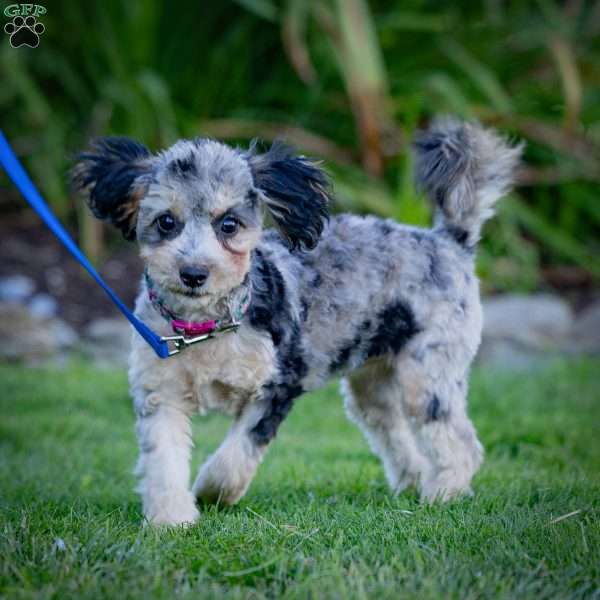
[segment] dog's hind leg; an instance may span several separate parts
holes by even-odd
[[[470,491],[471,479],[482,462],[483,450],[466,410],[467,378],[469,365],[472,355],[462,343],[446,343],[426,337],[415,339],[396,359],[397,376],[401,386],[404,409],[420,452],[427,457],[430,468],[423,472],[419,484],[422,499],[428,501],[447,500]]]
[[[251,433],[252,428],[260,418],[265,410],[259,401],[248,404],[233,424],[224,440],[219,447],[206,461],[201,467],[192,489],[194,495],[202,501],[213,503],[217,502],[226,505],[232,505],[238,502],[245,493],[253,480],[259,465],[266,451],[267,444],[257,444]]]
[[[381,459],[387,480],[394,493],[399,493],[409,486],[416,484],[423,475],[428,472],[429,463],[419,450],[415,438],[407,420],[401,396],[402,390],[395,376],[394,369],[383,360],[355,371],[343,381],[341,387],[347,415],[363,432],[373,452]]]

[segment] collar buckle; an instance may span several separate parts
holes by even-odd
[[[215,338],[217,334],[236,331],[240,324],[239,322],[233,322],[218,328],[211,332],[192,337],[187,337],[184,335],[174,335],[161,337],[161,341],[167,343],[169,350],[168,356],[172,356],[180,353],[190,346]]]

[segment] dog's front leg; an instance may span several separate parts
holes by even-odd
[[[201,467],[193,487],[193,494],[200,500],[213,503],[218,502],[227,505],[233,505],[245,494],[256,473],[258,467],[266,451],[267,444],[258,442],[252,434],[252,429],[264,414],[264,402],[260,400],[255,400],[248,403],[232,426],[223,442]]]
[[[140,454],[137,467],[137,473],[140,478],[139,490],[143,500],[144,515],[149,522],[156,525],[176,525],[194,522],[199,516],[194,497],[189,490],[190,460],[192,443],[190,420],[192,408],[183,396],[174,396],[172,389],[169,395],[152,393],[136,399],[137,418],[136,431],[140,448]]]

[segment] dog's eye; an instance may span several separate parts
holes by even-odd
[[[173,216],[169,213],[164,213],[157,218],[158,229],[163,233],[168,233],[172,232],[175,228],[176,222]]]
[[[239,227],[239,221],[231,216],[226,216],[221,223],[221,231],[226,235],[230,236],[234,234],[238,231]]]

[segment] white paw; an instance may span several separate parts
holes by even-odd
[[[146,502],[144,512],[148,523],[155,526],[173,526],[190,525],[194,523],[198,520],[200,514],[197,507],[193,496],[189,492],[186,494],[174,495],[170,494],[159,497]]]
[[[244,472],[238,469],[229,467],[220,460],[217,456],[213,456],[203,465],[193,486],[192,492],[196,498],[208,503],[218,503],[226,505],[234,505],[240,500],[247,490],[252,480],[254,472]]]
[[[474,495],[470,486],[470,475],[468,478],[462,477],[453,470],[448,469],[437,473],[436,476],[422,482],[421,489],[421,500],[425,502],[432,503],[437,501],[446,502],[461,497]]]

